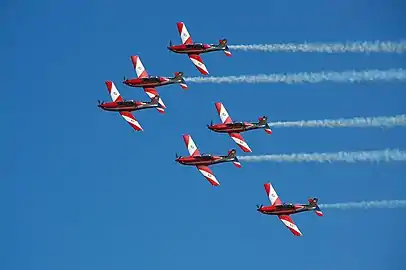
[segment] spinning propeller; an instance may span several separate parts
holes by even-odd
[[[98,104],[101,105],[102,105],[106,102],[98,100]]]
[[[257,209],[261,209],[263,206],[263,204],[259,205],[258,204],[256,205]]]

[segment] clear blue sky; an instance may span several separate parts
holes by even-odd
[[[2,117],[3,121],[1,166],[2,238],[0,268],[9,270],[212,269],[350,269],[386,270],[401,269],[406,220],[404,210],[324,210],[325,216],[321,218],[310,212],[292,216],[305,236],[295,238],[276,217],[261,215],[256,211],[256,203],[268,203],[262,184],[271,180],[283,201],[305,202],[309,196],[318,196],[321,203],[406,198],[405,163],[360,164],[244,163],[242,169],[226,164],[211,167],[222,185],[215,189],[192,167],[181,166],[174,161],[176,153],[187,154],[181,135],[189,132],[202,152],[221,154],[236,146],[227,136],[210,132],[206,127],[210,120],[219,121],[213,102],[222,101],[234,120],[255,120],[265,114],[272,120],[298,120],[364,116],[392,115],[406,113],[404,83],[367,82],[354,84],[325,83],[301,85],[266,84],[190,84],[186,92],[176,85],[158,89],[167,107],[167,115],[162,115],[152,109],[135,114],[146,131],[135,133],[117,113],[101,111],[97,106],[97,100],[110,100],[103,81],[113,80],[125,99],[148,100],[142,89],[127,87],[121,83],[123,76],[135,76],[129,56],[138,53],[150,74],[168,76],[177,71],[184,71],[186,76],[198,76],[198,72],[187,57],[169,52],[166,47],[169,41],[180,42],[175,22],[184,20],[194,41],[215,42],[224,37],[232,44],[318,41],[329,42],[352,40],[398,40],[405,37],[405,4],[401,1],[300,1],[218,2],[128,1],[7,1],[1,4],[1,65],[3,96]],[[393,54],[305,54],[244,52],[234,51],[230,59],[221,52],[202,56],[211,74],[215,76],[331,70],[406,68],[405,56]],[[382,129],[275,129],[271,137],[261,130],[244,134],[255,154],[348,151],[406,147],[406,132],[404,128]]]

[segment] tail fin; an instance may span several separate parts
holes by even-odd
[[[184,73],[180,71],[179,72],[175,72],[174,74],[176,79],[179,79],[183,77]]]
[[[183,88],[181,89],[187,90],[188,88],[188,87],[184,79],[183,78],[184,73],[182,72],[175,72],[174,75],[175,73],[175,77],[173,78],[181,80],[180,85]]]
[[[160,96],[159,95],[155,88],[144,88],[145,93],[149,96],[151,100],[156,96]],[[161,97],[159,97],[159,102],[160,106],[155,109],[159,110],[157,111],[163,114],[165,111],[166,107]]]
[[[156,108],[158,112],[164,114],[165,112],[165,108],[166,108],[162,100],[159,95],[156,95],[151,101],[152,104],[158,104],[157,108]]]
[[[150,105],[151,104],[153,105],[158,104],[158,107],[161,106],[159,103],[160,96],[159,95],[157,95],[155,96],[151,99]]]
[[[238,167],[236,168],[240,168],[242,167],[241,164],[238,159],[236,155],[236,150],[234,149],[232,149],[228,151],[228,156],[229,158],[233,158],[234,160],[233,162],[234,166]]]
[[[268,120],[267,116],[263,116],[259,118],[259,124],[261,125],[265,125],[265,128],[264,129],[266,133],[271,134],[272,134],[272,131],[268,124]]]
[[[227,45],[227,39],[221,39],[220,41],[219,39],[219,44],[223,49],[226,56],[231,57],[232,55]]]
[[[267,124],[267,119],[268,121],[267,116],[261,116],[263,117],[259,117],[258,120],[259,120],[259,124],[263,125],[261,124]]]
[[[314,212],[315,212],[317,216],[323,216],[323,213],[317,204],[318,200],[318,198],[309,198],[308,200],[310,205],[313,206],[315,206]]]
[[[234,149],[232,149],[228,151],[228,157],[231,158],[235,158],[236,156],[236,150]]]

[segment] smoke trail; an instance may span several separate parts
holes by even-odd
[[[336,119],[314,120],[290,121],[281,122],[283,121],[267,123],[271,126],[276,127],[325,127],[329,128],[342,127],[381,127],[406,126],[406,115],[396,115],[398,116],[384,117],[385,116],[377,117],[358,117],[350,119]]]
[[[260,155],[256,156],[239,156],[238,159],[249,162],[273,161],[276,162],[320,162],[318,163],[328,162],[330,163],[339,161],[344,162],[352,163],[364,161],[373,162],[377,162],[406,161],[406,152],[398,149],[386,149],[384,150],[350,152],[324,153],[309,153],[287,154]]]
[[[250,51],[273,52],[306,52],[329,53],[344,53],[348,52],[355,53],[401,53],[406,51],[406,41],[404,40],[398,42],[388,41],[359,41],[340,43],[291,43],[263,44],[241,45],[229,45],[228,47],[232,50]]]
[[[232,76],[214,77],[215,76],[203,77],[192,77],[184,78],[186,81],[194,83],[284,83],[288,84],[303,83],[318,83],[326,81],[339,82],[352,82],[350,83],[365,81],[373,81],[378,80],[383,81],[406,80],[406,70],[399,68],[400,69],[378,70],[350,71],[339,72],[327,71],[313,73],[315,72],[308,72],[285,74],[268,74]]]
[[[345,203],[323,204],[319,204],[320,209],[321,208],[325,208],[344,209],[342,210],[349,209],[354,209],[358,208],[358,209],[379,208],[393,208],[406,207],[406,200],[383,200],[381,201],[369,201],[353,202]]]

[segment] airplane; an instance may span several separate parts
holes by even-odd
[[[259,118],[259,122],[233,122],[231,118],[223,104],[219,102],[216,102],[215,105],[218,113],[223,124],[217,124],[213,125],[212,121],[207,127],[212,131],[220,133],[228,133],[229,135],[241,149],[245,152],[252,152],[252,151],[240,133],[243,132],[258,129],[264,129],[266,133],[271,134],[273,133],[267,122],[267,117],[263,116]]]
[[[109,111],[114,111],[119,112],[122,117],[137,131],[143,131],[143,128],[135,118],[131,112],[134,111],[146,109],[151,108],[160,108],[159,99],[160,99],[159,95],[154,96],[151,100],[151,102],[143,102],[131,100],[123,100],[120,94],[115,85],[112,81],[105,81],[106,86],[113,101],[111,102],[102,102],[98,101],[98,107],[104,110]]]
[[[190,135],[184,133],[183,138],[186,146],[190,155],[191,156],[184,157],[176,155],[176,161],[183,165],[187,165],[196,166],[203,176],[214,186],[219,186],[220,184],[209,167],[207,166],[226,162],[232,162],[237,168],[241,168],[241,164],[236,156],[236,149],[229,150],[227,156],[217,156],[209,154],[200,154],[200,152]]]
[[[173,77],[150,76],[143,74],[146,76],[139,76],[138,78],[130,79],[126,79],[124,76],[124,80],[123,83],[131,87],[157,87],[172,84],[179,83],[183,90],[189,89],[184,79],[183,78],[184,73],[182,72],[175,72]],[[137,58],[139,59],[139,56],[131,56],[132,61],[134,66],[134,69],[136,69],[137,62],[140,67],[142,64],[140,60],[137,61]]]
[[[294,235],[299,236],[303,235],[290,216],[290,215],[306,211],[314,211],[317,216],[323,216],[322,212],[317,204],[319,198],[309,198],[308,200],[309,204],[302,204],[282,203],[271,183],[265,183],[264,187],[268,197],[272,205],[270,206],[257,205],[257,210],[263,214],[270,215],[277,215],[278,217],[284,224]]]
[[[182,88],[187,89],[187,85],[184,83],[183,74],[182,72],[176,72],[174,78],[156,77],[150,77],[147,72],[139,56],[131,56],[132,63],[134,68],[136,72],[137,78],[128,80],[124,79],[123,83],[129,86],[136,87],[143,87],[144,91],[151,99],[159,95],[157,91],[154,87],[157,86],[165,85],[179,82]],[[159,102],[160,106],[156,109],[161,113],[165,113],[166,106],[163,102],[161,98],[159,98]],[[167,80],[170,80],[165,83],[163,82]]]
[[[227,45],[227,40],[223,39],[219,40],[219,44],[212,44],[194,43],[184,23],[178,21],[177,26],[181,38],[182,44],[180,45],[172,45],[172,41],[169,42],[169,46],[167,47],[170,51],[181,54],[188,54],[189,58],[200,72],[200,73],[204,75],[208,75],[209,73],[200,55],[200,54],[205,53],[217,51],[224,51],[225,55],[229,57],[232,55]]]

